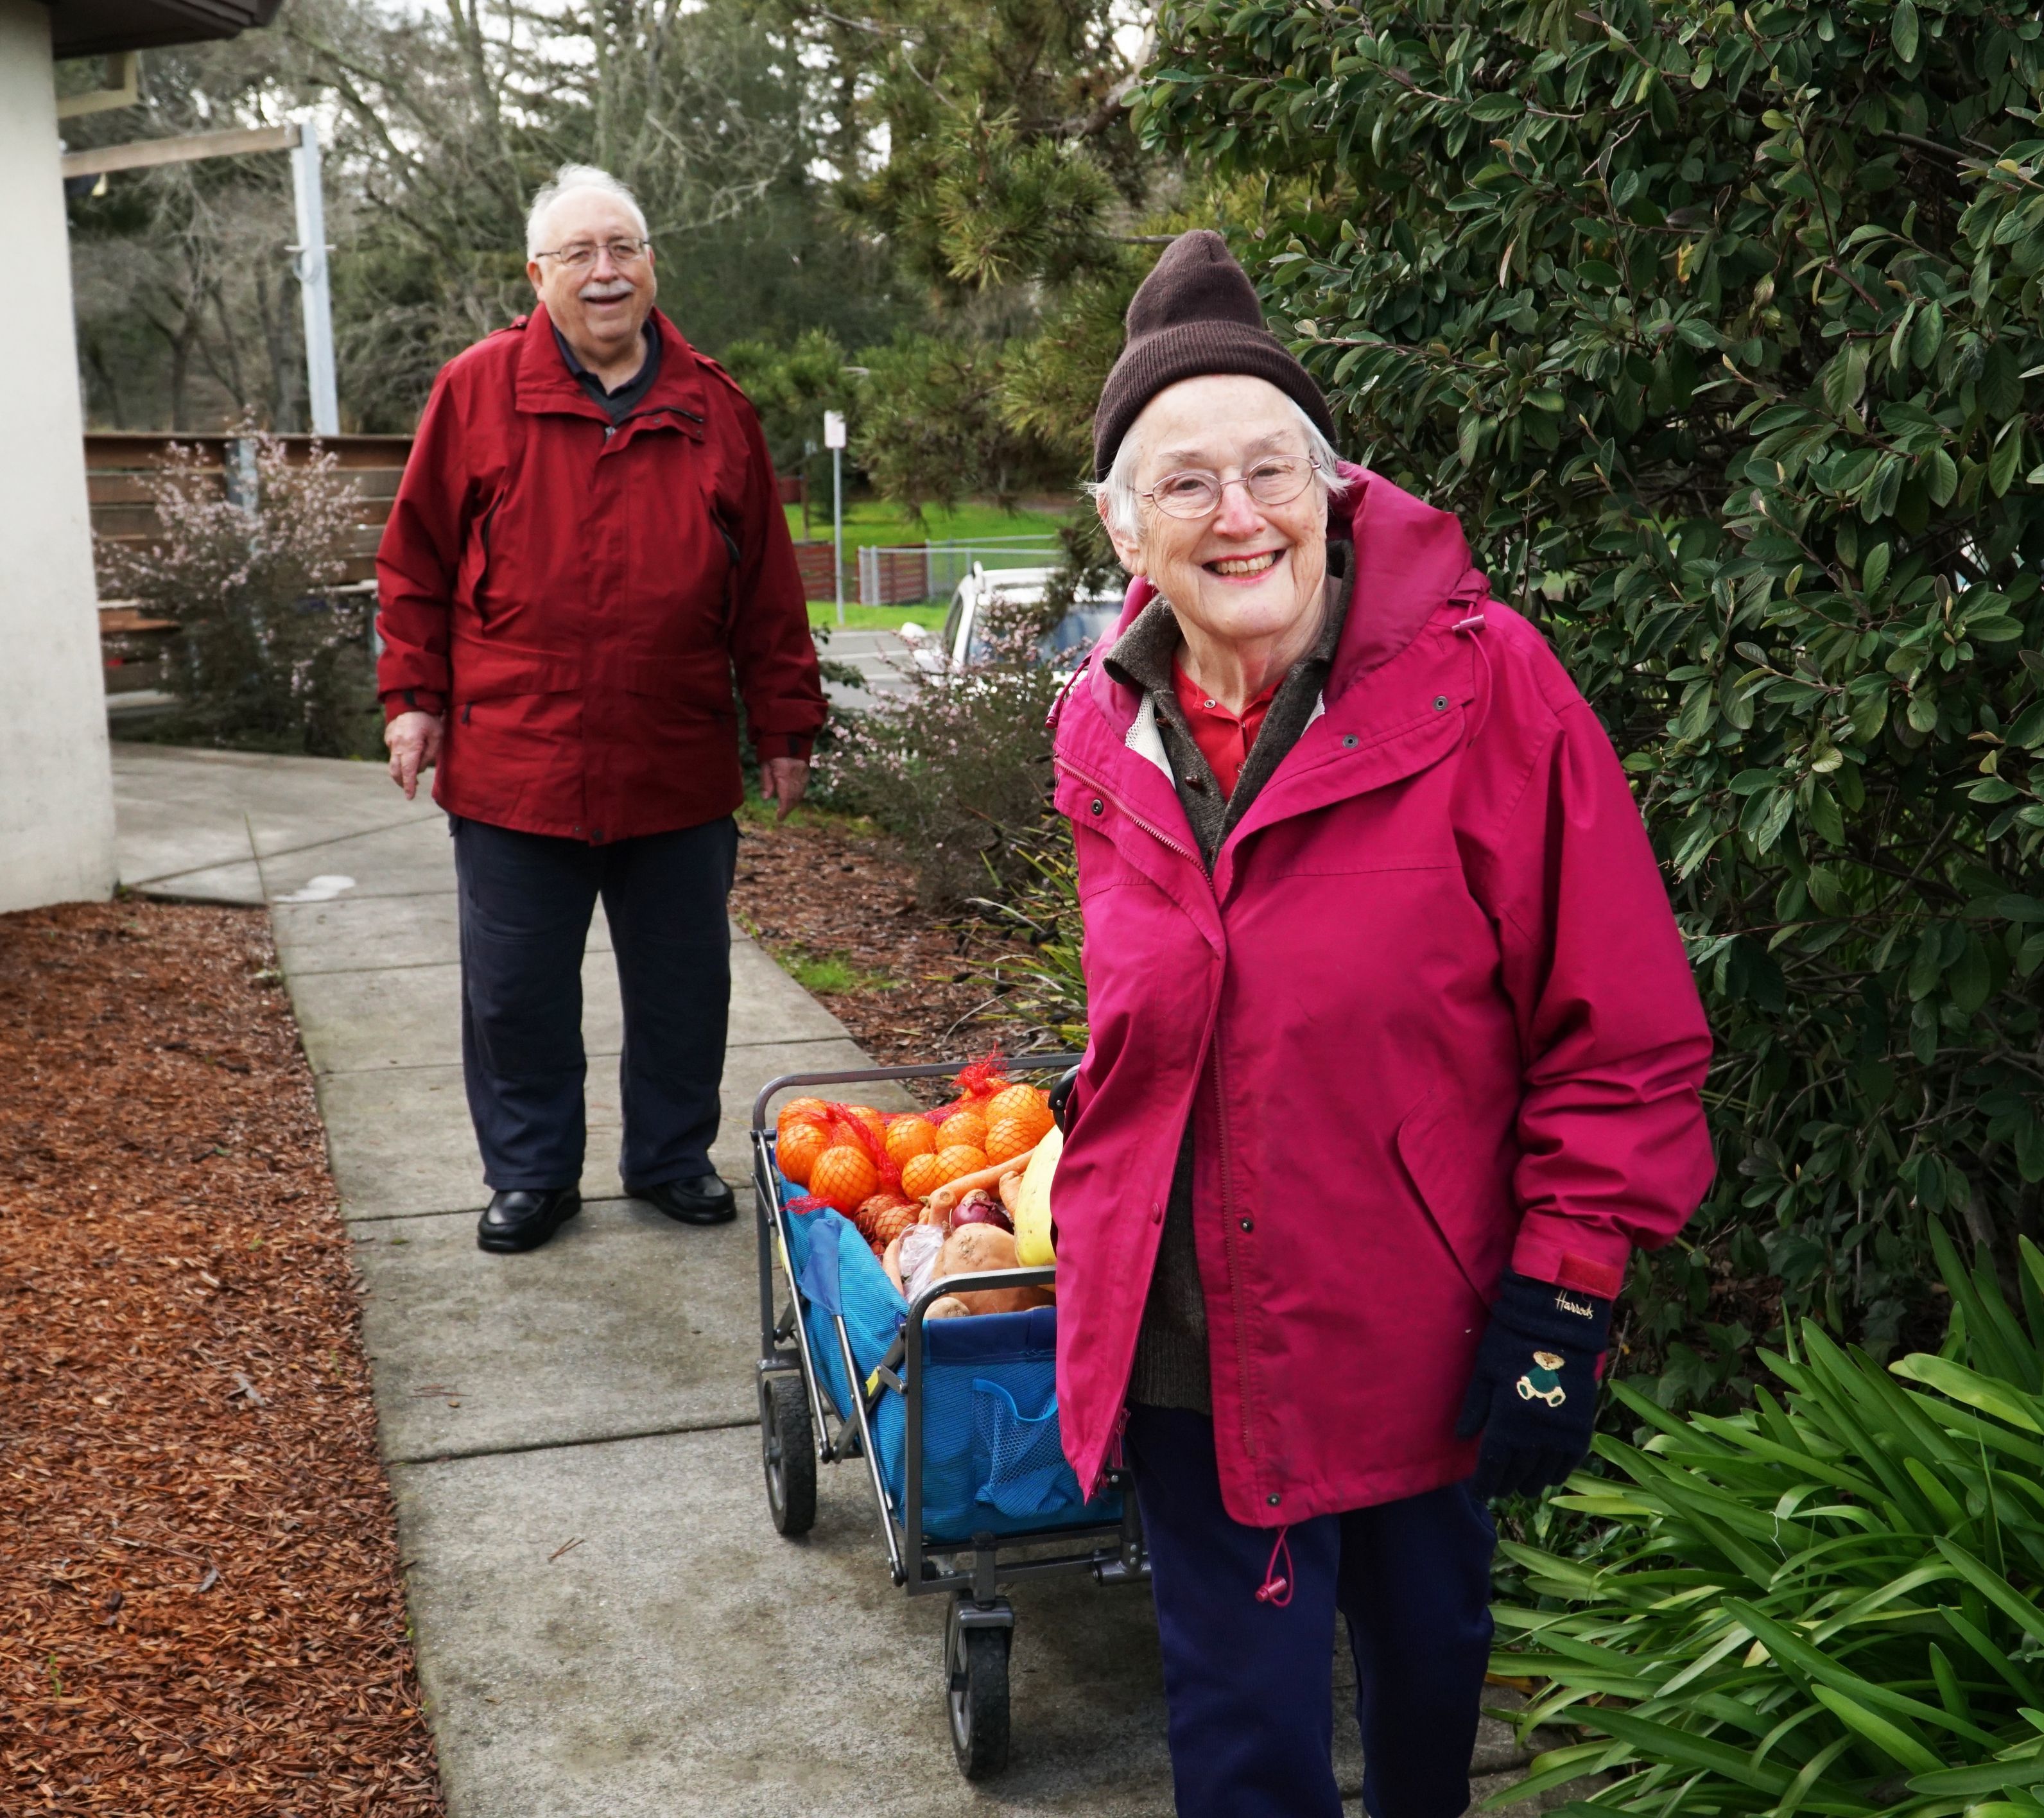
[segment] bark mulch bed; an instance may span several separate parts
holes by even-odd
[[[69,905],[0,918],[0,1808],[10,1814],[109,1812],[159,1818],[282,1818],[342,1812],[413,1818],[444,1811],[407,1635],[389,1491],[378,1460],[355,1292],[310,1085],[259,913],[131,902]]]
[[[741,840],[732,901],[733,915],[833,1013],[880,1065],[896,1065],[976,1058],[999,1045],[1014,1053],[1031,1034],[1008,1016],[988,982],[996,959],[1028,951],[982,921],[936,915],[919,902],[914,871],[891,840],[847,817],[801,809],[783,824],[749,814],[740,821]],[[933,1084],[928,1101],[938,1103],[944,1093]]]

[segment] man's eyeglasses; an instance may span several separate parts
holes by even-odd
[[[571,271],[586,270],[594,266],[601,252],[608,252],[613,264],[621,267],[632,266],[643,260],[651,242],[643,239],[619,239],[598,244],[577,242],[558,249],[535,252],[533,258],[554,258]]]
[[[1274,506],[1286,504],[1300,496],[1312,480],[1316,464],[1304,456],[1270,455],[1259,458],[1235,479],[1225,480],[1214,473],[1197,470],[1181,470],[1166,475],[1152,487],[1138,495],[1149,500],[1161,511],[1180,519],[1197,520],[1213,514],[1219,508],[1228,485],[1242,483],[1258,505]]]

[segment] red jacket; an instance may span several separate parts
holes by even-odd
[[[1053,1194],[1058,1238],[1058,1391],[1062,1439],[1082,1484],[1095,1483],[1115,1441],[1182,1129],[1193,1120],[1195,1243],[1208,1315],[1216,1439],[1225,1506],[1236,1520],[1269,1526],[1415,1495],[1467,1475],[1476,1452],[1451,1431],[1503,1270],[1612,1296],[1633,1245],[1664,1243],[1691,1215],[1713,1172],[1700,1095],[1711,1046],[1689,964],[1640,817],[1606,734],[1536,629],[1489,597],[1456,522],[1374,475],[1350,468],[1356,587],[1319,714],[1204,871],[1144,703],[1093,663],[1064,702],[1056,736],[1057,804],[1074,827],[1091,1036]],[[1130,590],[1122,629],[1151,596],[1141,582]]]
[[[388,717],[415,706],[448,715],[434,798],[451,813],[515,829],[600,843],[697,824],[732,812],[743,799],[732,672],[761,755],[805,755],[827,714],[800,577],[758,419],[736,383],[655,311],[663,367],[646,397],[617,428],[569,372],[543,306],[533,313],[459,355],[436,380],[378,550],[380,690]]]

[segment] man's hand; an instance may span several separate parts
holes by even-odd
[[[763,797],[778,804],[777,821],[785,821],[805,794],[809,766],[808,760],[783,756],[762,759],[760,766],[760,786]]]
[[[389,773],[394,782],[402,789],[408,800],[414,798],[420,775],[436,766],[441,750],[444,722],[441,716],[419,710],[402,713],[386,724],[383,735],[390,753]]]

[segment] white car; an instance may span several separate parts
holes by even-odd
[[[940,632],[933,636],[918,626],[905,623],[901,634],[912,650],[916,667],[928,674],[957,674],[991,653],[982,628],[985,608],[996,600],[1021,605],[1041,602],[1058,571],[1049,567],[988,569],[978,563],[959,584]],[[1048,664],[1066,663],[1113,628],[1122,607],[1120,591],[1101,591],[1082,598],[1039,643],[1039,659]]]

